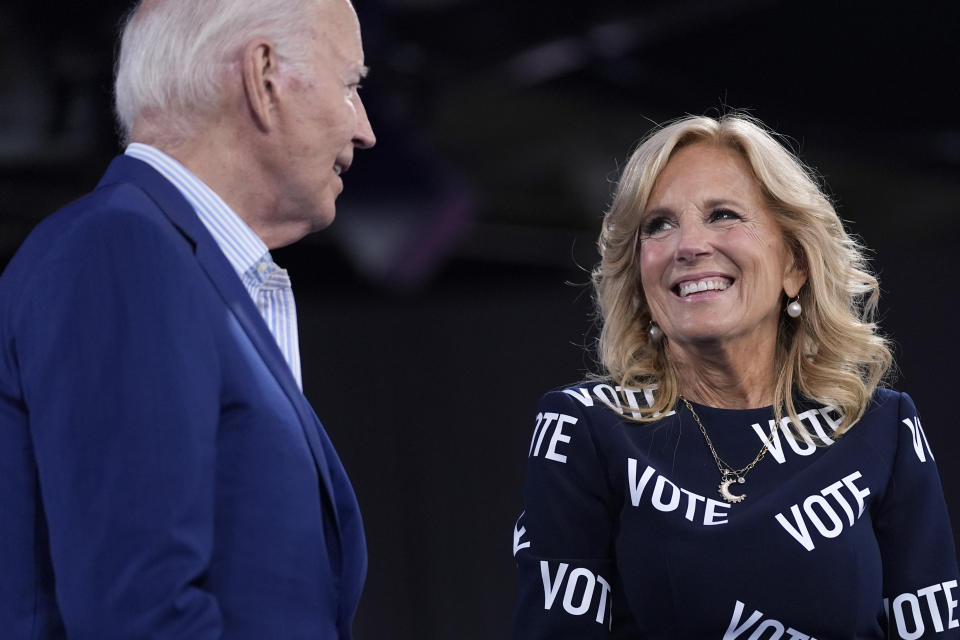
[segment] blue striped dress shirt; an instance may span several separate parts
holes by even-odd
[[[154,147],[140,143],[132,143],[126,148],[125,154],[146,162],[174,185],[190,203],[245,286],[278,344],[298,384],[302,390],[302,381],[296,309],[290,278],[287,272],[274,263],[267,247],[255,233],[218,195],[178,161]]]

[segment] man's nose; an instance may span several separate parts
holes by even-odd
[[[373,147],[377,141],[362,101],[358,95],[356,104],[358,117],[357,122],[357,127],[352,141],[355,146],[359,148],[366,149]]]

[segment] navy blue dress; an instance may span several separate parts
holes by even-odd
[[[628,393],[625,403],[610,384],[593,382],[549,393],[541,399],[529,451],[524,507],[512,537],[520,584],[513,633],[518,640],[611,638],[760,639],[960,638],[960,589],[955,547],[935,460],[910,396],[879,389],[863,419],[841,438],[834,435],[839,415],[829,407],[803,404],[799,416],[813,437],[795,440],[781,430],[771,438],[773,409],[726,410],[693,404],[721,458],[738,469],[750,463],[768,438],[771,450],[732,492],[747,496],[737,505],[724,501],[719,492],[720,474],[695,420],[682,404],[655,423],[639,424],[622,416],[646,402],[643,392]]]

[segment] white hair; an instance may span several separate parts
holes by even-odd
[[[223,81],[226,70],[239,64],[243,48],[254,38],[262,37],[273,43],[279,64],[287,64],[289,72],[298,73],[309,55],[310,11],[319,6],[319,0],[141,0],[123,24],[115,76],[115,107],[123,145],[128,144],[135,123],[149,131],[150,142],[172,145],[190,139],[205,117],[221,106],[224,98]]]

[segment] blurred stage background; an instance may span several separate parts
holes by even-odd
[[[744,108],[793,140],[794,150],[821,172],[850,227],[872,248],[884,291],[882,322],[898,343],[899,387],[913,395],[940,466],[956,528],[960,532],[960,433],[951,410],[956,381],[958,292],[952,267],[960,237],[960,106],[956,86],[960,5],[953,3],[778,2],[765,0],[624,1],[357,0],[371,75],[362,92],[380,142],[374,150],[358,153],[331,229],[275,254],[295,280],[300,316],[305,387],[354,480],[368,529],[371,573],[355,626],[358,640],[506,638],[514,592],[511,535],[520,504],[524,464],[536,400],[543,391],[579,379],[592,365],[591,293],[586,286],[599,222],[619,166],[650,124],[687,113],[714,113],[726,107]],[[37,220],[93,186],[117,148],[110,111],[110,81],[115,27],[127,1],[81,3],[58,0],[0,7],[0,267]]]

